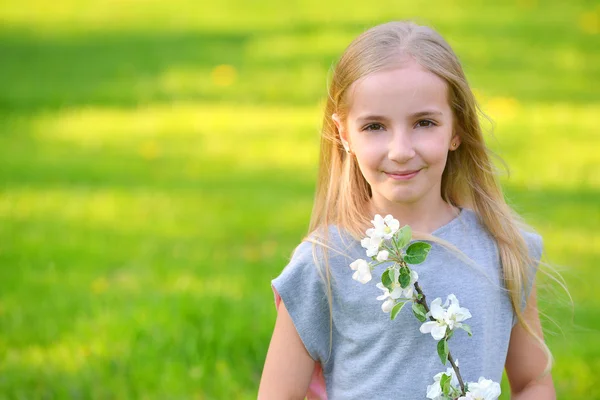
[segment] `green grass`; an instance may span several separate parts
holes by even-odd
[[[476,2],[358,2],[261,2],[231,1],[224,5],[181,0],[168,2],[30,1],[3,0],[0,13],[0,398],[30,399],[73,398],[195,398],[200,399],[255,398],[275,316],[270,280],[285,266],[288,255],[306,231],[312,203],[318,151],[318,132],[328,71],[350,40],[372,24],[410,16],[432,24],[452,43],[484,108],[497,124],[490,145],[508,161],[512,175],[503,178],[508,199],[544,237],[547,258],[560,267],[574,298],[575,312],[571,313],[565,294],[552,287],[541,288],[540,306],[559,326],[544,318],[547,341],[556,356],[554,378],[560,398],[600,398],[596,375],[600,367],[600,297],[594,285],[600,253],[600,135],[598,130],[600,66],[600,8],[591,1],[538,3],[524,0],[502,7]]]

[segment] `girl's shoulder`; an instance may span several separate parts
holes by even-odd
[[[531,253],[535,254],[537,253],[541,253],[543,248],[543,239],[541,235],[531,227],[527,226],[528,227],[519,227],[519,232],[521,236],[526,243]],[[475,211],[469,208],[463,208],[460,217],[464,225],[468,226],[474,229],[474,233],[483,233],[491,238],[492,235],[482,222],[481,219]]]
[[[356,251],[356,247],[360,247],[360,240],[353,237],[350,232],[336,224],[330,224],[326,227],[321,227],[309,234],[296,248],[295,253],[297,252],[299,257],[306,256],[309,251],[313,257],[321,258],[326,251],[328,257],[334,257],[337,255],[347,255]]]

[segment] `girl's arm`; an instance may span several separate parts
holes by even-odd
[[[536,381],[537,376],[543,372],[547,361],[544,353],[539,347],[536,341],[517,323],[512,330],[505,367],[511,390],[511,400],[555,400],[556,396],[551,373]],[[534,282],[524,313],[524,316],[535,334],[543,338],[542,330],[537,307],[536,286]]]
[[[283,399],[304,399],[308,389],[314,368],[315,362],[310,356],[299,336],[285,305],[282,300],[279,306],[274,330],[268,350],[258,393],[258,400]]]

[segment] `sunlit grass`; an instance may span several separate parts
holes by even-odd
[[[502,177],[508,199],[543,236],[547,259],[562,273],[574,297],[574,314],[566,294],[546,277],[540,276],[540,303],[547,340],[557,360],[553,376],[561,398],[600,398],[595,379],[599,356],[600,300],[594,285],[600,246],[600,171],[598,118],[600,105],[597,89],[600,60],[597,48],[600,7],[589,4],[520,0],[509,6],[481,3],[392,2],[362,3],[303,1],[293,6],[278,2],[221,4],[183,1],[27,2],[5,1],[0,10],[0,203],[0,398],[254,398],[276,313],[269,282],[282,269],[307,227],[314,194],[321,116],[329,69],[351,39],[375,22],[423,15],[423,10],[440,10],[417,20],[433,23],[449,40],[458,53],[485,112],[495,121],[494,136],[486,135],[491,147],[507,161],[512,175]]]
[[[321,111],[316,107],[231,106],[189,102],[147,106],[131,109],[90,107],[43,114],[34,119],[31,128],[33,136],[44,144],[57,145],[64,141],[75,147],[87,148],[116,149],[146,159],[174,156],[190,160],[197,158],[231,160],[230,171],[262,165],[287,169],[313,166],[316,162]],[[596,151],[600,146],[600,135],[595,126],[600,104],[575,105],[569,104],[522,103],[512,98],[483,97],[482,101],[485,112],[493,117],[495,123],[494,136],[489,138],[490,146],[504,156],[510,168],[510,182],[533,187],[600,188],[600,162]],[[487,121],[482,121],[489,131]]]

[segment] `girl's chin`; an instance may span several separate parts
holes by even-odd
[[[383,196],[387,202],[391,203],[404,204],[409,204],[418,202],[422,197],[419,193],[415,193],[411,191],[412,192],[399,193],[397,192],[393,193],[389,193]]]

